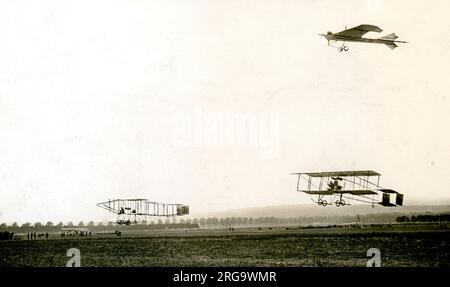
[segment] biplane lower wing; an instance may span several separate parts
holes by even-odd
[[[375,195],[378,194],[374,191],[370,190],[346,190],[342,191],[343,190],[335,192],[335,193],[342,194],[362,195]]]
[[[340,194],[344,194],[359,195],[357,196],[364,195],[374,195],[378,194],[374,191],[372,190],[348,190],[330,191],[328,190],[316,191],[300,190],[300,192],[303,192],[312,195],[327,195]]]
[[[299,190],[297,191],[302,192],[312,195],[331,195],[335,193],[332,191],[328,191],[324,190],[320,191],[313,191],[303,190]]]

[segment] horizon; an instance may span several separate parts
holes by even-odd
[[[262,209],[271,209],[293,207],[317,208],[318,214],[311,215],[283,216],[278,217],[269,215],[268,217],[283,218],[304,218],[321,216],[325,217],[342,216],[355,216],[350,211],[351,210],[357,208],[367,208],[369,211],[358,215],[397,214],[409,214],[417,212],[415,211],[404,211],[404,209],[426,207],[434,208],[447,207],[449,211],[440,211],[436,213],[443,213],[450,212],[450,202],[437,204],[424,203],[405,205],[400,208],[400,210],[394,207],[387,208],[379,206],[375,206],[376,210],[369,208],[369,205],[365,204],[357,204],[345,207],[328,207],[325,209],[335,209],[333,210],[326,210],[328,214],[320,215],[320,211],[324,209],[316,204],[289,204],[265,206],[259,206],[237,209],[221,210],[210,212],[205,212],[192,214],[181,216],[148,216],[146,220],[148,224],[151,221],[155,222],[175,219],[178,221],[181,219],[188,220],[204,218],[212,218],[216,217],[220,219],[224,218],[239,217],[253,217],[250,215],[246,215],[232,214],[236,212],[247,212]],[[32,225],[36,223],[44,223],[51,222],[55,225],[61,222],[66,226],[67,223],[71,222],[75,225],[82,222],[86,225],[88,223],[92,221],[96,224],[103,223],[115,223],[115,215],[110,212],[110,218],[107,220],[57,220],[30,221],[19,222],[17,221],[0,221],[0,224],[4,223],[10,226],[14,223],[16,223],[20,226],[23,224],[29,223]],[[261,214],[254,218],[266,217]],[[350,209],[349,213],[343,213],[346,209]],[[337,210],[340,214],[335,214]],[[370,212],[371,209],[375,212]]]
[[[94,205],[110,198],[145,198],[157,202],[186,204],[195,213],[310,202],[310,198],[296,192],[296,178],[289,173],[302,171],[351,170],[373,170],[382,174],[380,185],[404,193],[404,202],[449,201],[446,187],[450,185],[450,133],[445,131],[450,118],[449,83],[450,66],[449,29],[435,29],[448,26],[449,1],[437,0],[431,5],[425,1],[409,1],[405,10],[403,0],[287,1],[220,1],[182,0],[110,2],[106,0],[84,1],[51,0],[5,1],[0,3],[0,125],[0,221],[106,220],[115,217]],[[393,50],[383,45],[348,43],[349,51],[340,53],[317,34],[327,31],[337,32],[363,23],[380,26],[382,33],[369,32],[366,37],[380,37],[393,33],[410,42]]]

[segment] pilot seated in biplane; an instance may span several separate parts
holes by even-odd
[[[337,179],[333,180],[335,181],[331,181],[328,183],[328,187],[330,187],[326,190],[331,191],[339,191],[343,188],[342,187],[339,183]]]

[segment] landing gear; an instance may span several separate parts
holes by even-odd
[[[343,46],[338,48],[339,52],[346,51],[350,50],[349,49],[348,46]]]
[[[122,209],[117,215],[117,218],[116,223],[120,225],[130,225],[133,223],[137,223],[137,220],[136,213],[133,209],[133,212],[129,213],[124,210],[126,209]]]
[[[339,198],[339,199],[336,200],[335,203],[337,207],[344,206],[346,205],[346,203],[344,199],[343,200],[343,195],[341,194]]]
[[[122,220],[120,219],[116,221],[117,224],[122,225],[131,225],[132,222],[129,220]]]
[[[336,200],[335,204],[336,204],[337,207],[344,206],[346,205],[346,202],[344,200],[340,199],[341,200]]]
[[[322,199],[318,199],[318,202],[317,202],[319,206],[321,206],[326,207],[327,205],[327,201]]]

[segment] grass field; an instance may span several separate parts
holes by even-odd
[[[144,233],[128,233],[118,237],[103,235],[96,235],[89,237],[51,238],[47,240],[24,240],[0,241],[0,266],[65,266],[70,257],[65,256],[69,248],[79,248],[81,255],[81,266],[334,266],[366,266],[367,259],[366,255],[368,248],[378,248],[381,253],[381,266],[448,266],[450,261],[450,230],[444,230],[434,227],[426,227],[364,228],[295,229],[275,228],[270,230],[246,229],[236,229],[235,233],[224,230],[201,230],[163,231]]]

